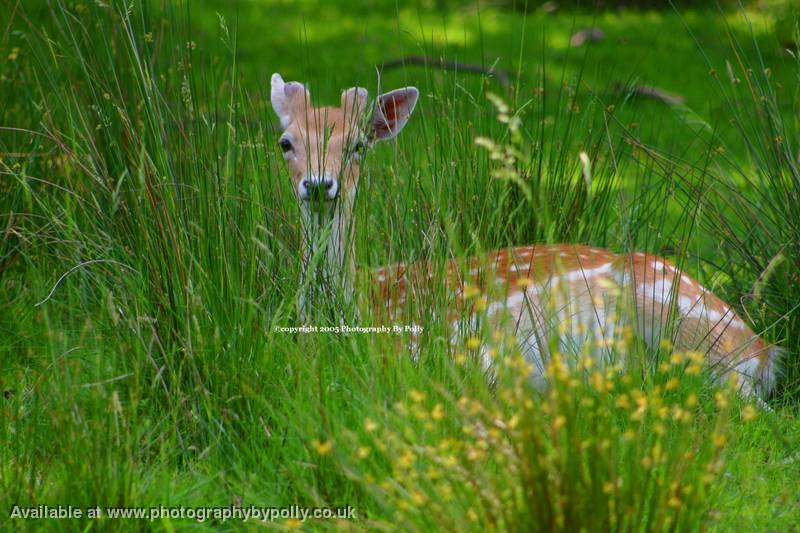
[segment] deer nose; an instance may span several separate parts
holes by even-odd
[[[326,179],[319,181],[313,181],[306,179],[304,179],[301,184],[309,192],[313,190],[319,189],[323,189],[327,191],[331,189],[333,185],[333,180]]]
[[[336,196],[335,180],[326,178],[314,179],[316,178],[305,178],[300,183],[301,195],[306,199],[327,197],[329,200]]]

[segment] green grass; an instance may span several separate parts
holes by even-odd
[[[305,528],[430,529],[433,515],[441,528],[558,529],[790,530],[797,527],[800,425],[797,419],[800,285],[797,216],[797,64],[777,46],[765,14],[699,12],[548,15],[491,9],[440,12],[431,8],[272,2],[134,4],[130,13],[93,4],[6,3],[9,20],[0,26],[0,227],[0,525],[23,530],[255,529],[234,521],[21,521],[7,515],[13,504],[80,506],[355,506],[358,522],[311,521]],[[671,256],[790,350],[774,412],[755,411],[698,377],[666,390],[672,372],[646,364],[636,345],[620,349],[633,367],[606,375],[576,364],[543,393],[530,389],[510,353],[508,370],[491,386],[465,350],[447,349],[441,297],[408,314],[428,328],[417,362],[385,336],[287,335],[275,327],[296,325],[300,270],[299,211],[277,147],[277,122],[268,103],[268,76],[274,71],[308,83],[317,102],[335,102],[340,89],[360,83],[376,92],[373,65],[412,53],[501,66],[519,78],[509,93],[491,79],[412,66],[384,73],[383,89],[414,84],[421,89],[420,107],[398,141],[377,146],[362,177],[357,210],[359,264],[370,266],[422,258],[442,267],[446,259],[519,242],[588,242],[618,250],[640,248]],[[474,144],[479,135],[516,146],[520,153],[512,168],[525,185],[493,177],[489,153]],[[653,85],[686,96],[686,107],[673,107],[612,90],[617,82]],[[503,95],[523,121],[518,138],[498,121],[488,93]],[[594,22],[606,31],[606,39],[587,48],[568,49],[570,34]],[[592,159],[592,186],[580,176],[579,151]],[[725,60],[745,83],[730,85]],[[645,398],[647,409],[637,415],[635,398]],[[675,408],[692,414],[682,423]],[[652,461],[656,444],[665,459]]]

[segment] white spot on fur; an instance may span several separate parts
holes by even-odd
[[[638,293],[645,297],[658,301],[663,304],[668,303],[672,298],[670,285],[666,283],[663,278],[653,283],[640,284],[637,288]]]
[[[591,278],[598,275],[608,273],[612,270],[612,263],[606,263],[593,269],[587,269],[571,271],[565,275],[565,279],[570,282]]]
[[[505,302],[494,302],[488,306],[486,312],[488,317],[492,317],[502,310],[507,307]]]

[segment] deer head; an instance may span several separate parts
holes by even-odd
[[[308,89],[298,82],[285,82],[277,72],[271,79],[271,101],[283,129],[279,144],[291,174],[298,200],[302,202],[313,200],[330,201],[353,194],[357,186],[361,159],[375,141],[393,138],[402,130],[414,109],[418,96],[418,90],[411,86],[380,95],[370,117],[368,111],[368,92],[365,88],[355,87],[343,91],[339,107],[312,107]]]

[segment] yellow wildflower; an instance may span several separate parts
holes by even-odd
[[[728,405],[728,399],[725,395],[718,391],[715,395],[715,400],[718,408],[721,409],[725,409]]]
[[[426,397],[425,393],[420,391],[416,389],[412,389],[411,391],[410,389],[409,395],[414,403],[419,403],[423,401],[424,401]]]
[[[474,298],[480,294],[480,290],[476,287],[471,285],[464,286],[463,295],[464,299],[470,299]]]
[[[333,442],[329,440],[327,441],[320,441],[316,439],[311,442],[313,447],[319,455],[325,455],[329,454],[332,450],[333,446]]]
[[[401,467],[406,468],[410,468],[414,464],[415,458],[414,454],[411,450],[407,450],[398,458],[398,463]]]
[[[618,396],[615,402],[615,405],[620,408],[624,409],[628,409],[630,407],[630,403],[629,398],[627,394],[620,394],[622,395]]]
[[[753,421],[756,417],[756,410],[752,406],[748,405],[742,411],[741,416],[743,421],[748,422]]]
[[[412,502],[417,506],[421,506],[425,504],[427,500],[427,497],[422,493],[418,491],[414,491],[411,495]]]
[[[686,353],[687,358],[693,362],[698,364],[702,364],[705,360],[705,356],[703,352],[697,351],[690,351]]]
[[[521,288],[525,288],[533,284],[533,280],[527,277],[523,277],[518,279],[517,278],[516,285]]]
[[[701,372],[702,368],[702,366],[696,363],[692,363],[686,368],[685,373],[688,375],[697,375]]]

